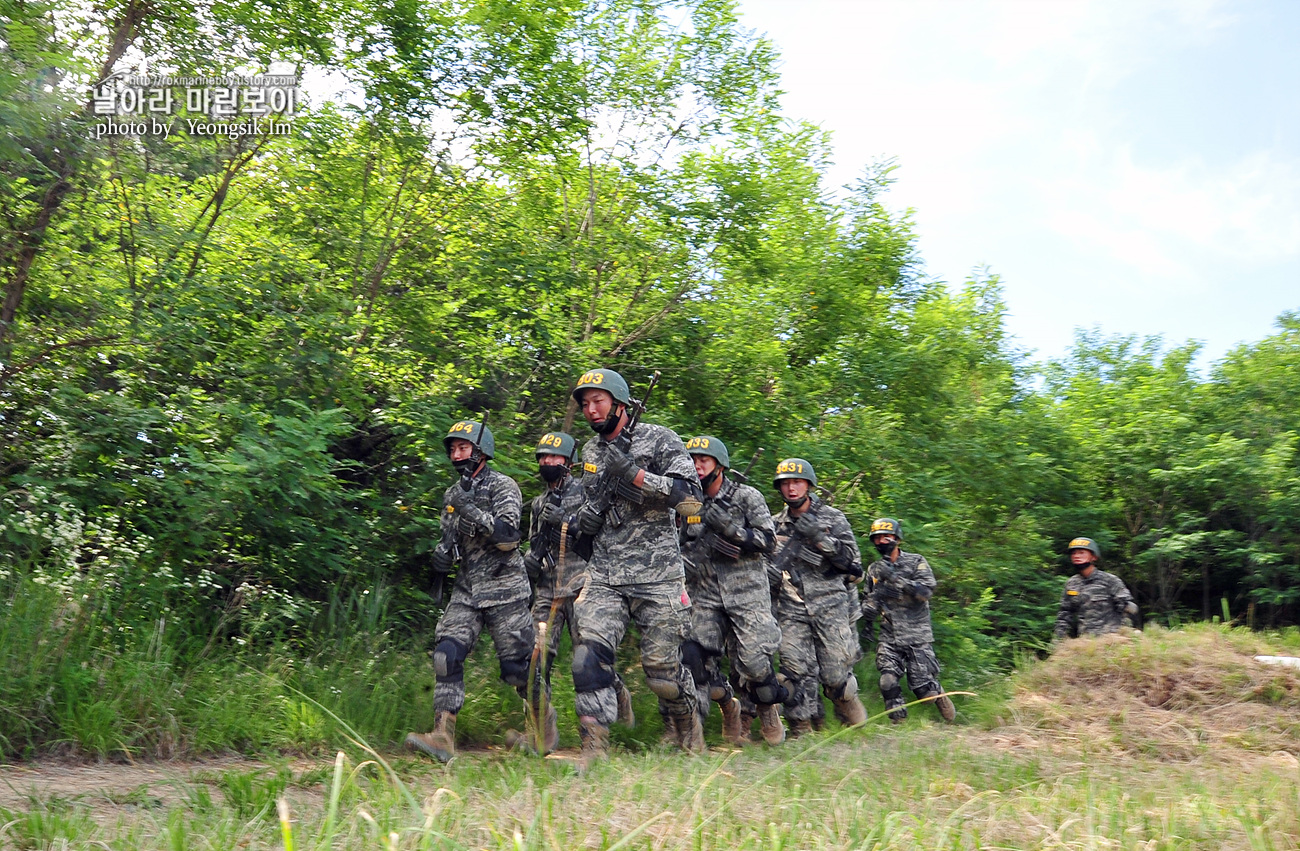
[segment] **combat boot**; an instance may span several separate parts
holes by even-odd
[[[677,733],[677,742],[681,749],[690,753],[703,753],[706,748],[702,724],[698,713],[692,713],[685,716],[673,716],[672,721]]]
[[[405,743],[408,748],[421,752],[444,763],[449,761],[455,756],[455,732],[456,714],[448,711],[437,711],[435,718],[435,729],[428,733],[408,733]]]
[[[631,728],[635,726],[635,716],[630,693],[624,684],[620,683],[617,692],[617,721],[627,727]]]
[[[789,738],[796,739],[802,736],[813,732],[813,725],[811,719],[790,719]]]
[[[786,737],[786,730],[776,704],[758,704],[758,714],[761,724],[761,733],[766,743],[770,745],[777,745],[783,743]]]
[[[951,722],[955,721],[956,715],[956,710],[951,698],[945,694],[941,694],[935,701],[935,705],[945,722]]]
[[[742,716],[740,703],[736,698],[732,697],[719,703],[722,715],[722,735],[725,740],[738,746],[743,746],[749,742],[748,729],[742,727]]]
[[[594,721],[579,721],[579,732],[581,743],[581,751],[579,759],[580,769],[585,770],[597,762],[608,759],[610,751],[610,735],[609,728]]]
[[[754,705],[746,702],[742,703],[741,716],[741,730],[747,740],[752,740],[752,732],[754,721],[759,718],[759,714],[755,711],[750,711],[749,707]]]
[[[833,701],[835,715],[840,722],[848,727],[865,723],[866,719],[865,708],[856,694]]]

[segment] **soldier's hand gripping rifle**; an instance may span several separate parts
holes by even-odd
[[[583,510],[593,512],[601,518],[605,517],[613,506],[615,500],[620,494],[635,501],[640,501],[641,494],[626,486],[620,487],[624,482],[619,476],[613,475],[608,467],[602,471],[592,494]],[[625,454],[630,453],[632,441],[636,428],[647,407],[650,397],[659,381],[661,374],[657,369],[653,374],[641,400],[632,399],[627,422],[613,443],[614,448]]]
[[[483,436],[486,430],[487,412],[484,411],[476,438],[473,442],[473,449],[470,460],[476,462],[468,466],[461,474],[458,484],[465,493],[469,493],[473,487],[473,477],[482,460],[481,447]],[[448,570],[438,570],[435,559],[434,605],[441,605],[444,597],[446,579],[450,572],[451,565],[447,565]],[[450,535],[450,550],[452,563],[464,567],[458,539],[460,523],[458,518],[453,529],[448,529],[444,534]],[[454,505],[447,505],[447,513],[454,517],[455,509]]]
[[[731,540],[724,537],[716,519],[711,525],[709,547],[716,553],[731,561],[737,561],[742,555],[742,549]],[[718,496],[714,497],[708,512],[718,511],[731,518],[732,504],[730,499],[723,495],[723,490],[719,490]],[[748,483],[748,475],[763,452],[763,448],[759,447],[742,473],[733,471],[732,475],[741,483]],[[743,521],[739,532],[744,533]]]

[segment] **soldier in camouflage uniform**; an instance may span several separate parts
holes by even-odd
[[[702,713],[713,699],[722,710],[724,738],[736,745],[748,742],[749,727],[742,728],[741,704],[717,664],[724,653],[729,656],[732,670],[743,693],[755,704],[765,740],[771,745],[784,742],[785,730],[777,705],[788,699],[788,692],[777,680],[772,660],[780,645],[781,633],[771,608],[771,592],[765,555],[775,550],[775,528],[769,509],[758,490],[725,477],[730,463],[728,449],[718,438],[706,435],[693,438],[686,443],[704,492],[705,504],[701,514],[679,518],[688,590],[692,599],[690,639],[682,646],[684,658],[701,693]]]
[[[900,723],[908,717],[900,681],[906,676],[910,688],[918,699],[934,697],[934,703],[944,721],[953,721],[956,715],[954,705],[939,683],[940,666],[932,647],[933,638],[929,604],[936,582],[931,569],[922,555],[901,551],[901,525],[896,519],[882,518],[873,522],[869,537],[880,556],[866,571],[868,585],[863,604],[863,615],[870,621],[880,618],[881,630],[877,646],[876,662],[880,675],[880,688],[891,722]]]
[[[487,466],[495,451],[491,431],[479,423],[464,421],[454,424],[443,441],[449,457],[462,478],[445,490],[441,540],[432,557],[435,571],[446,574],[459,565],[449,603],[437,625],[433,658],[437,678],[434,693],[435,729],[428,733],[409,733],[406,745],[444,762],[451,759],[455,751],[455,719],[464,702],[463,665],[485,627],[490,633],[498,656],[501,678],[527,699],[530,655],[534,644],[534,626],[528,607],[529,583],[519,548],[523,498],[515,481]]]
[[[576,440],[565,432],[549,432],[539,439],[535,451],[546,490],[533,499],[530,506],[529,549],[523,558],[528,574],[535,584],[532,613],[537,633],[536,656],[545,653],[543,667],[547,701],[549,706],[552,667],[564,628],[568,627],[575,646],[580,642],[574,614],[574,603],[586,580],[586,562],[576,553],[573,545],[577,535],[575,517],[584,500],[583,489],[570,473],[578,450]],[[618,697],[618,720],[631,727],[634,723],[631,697],[620,678],[615,686]],[[545,722],[542,753],[553,751],[558,738],[554,708],[549,708]],[[515,734],[516,741],[523,742],[523,737]]]
[[[1123,617],[1128,616],[1136,627],[1138,608],[1126,586],[1118,577],[1095,567],[1101,555],[1099,547],[1093,539],[1080,537],[1069,541],[1068,550],[1071,561],[1078,571],[1067,580],[1055,625],[1054,636],[1057,640],[1069,637],[1077,626],[1077,636],[1098,635],[1117,632],[1123,624]]]
[[[582,448],[586,501],[577,514],[578,546],[589,551],[587,580],[574,606],[581,638],[572,662],[584,766],[609,754],[609,726],[617,717],[615,654],[631,619],[641,632],[641,662],[647,681],[673,725],[677,742],[688,751],[704,750],[694,679],[681,660],[681,643],[686,637],[690,605],[672,512],[696,515],[702,503],[698,477],[679,437],[672,430],[653,424],[637,424],[630,442],[627,438],[632,400],[625,380],[613,370],[597,369],[581,375],[573,394],[596,435]]]
[[[775,518],[778,546],[775,563],[782,575],[778,609],[781,634],[781,674],[790,684],[791,695],[784,705],[792,737],[811,731],[819,703],[818,680],[833,704],[837,718],[844,724],[860,724],[866,720],[865,710],[857,695],[858,685],[852,668],[862,655],[855,625],[861,614],[854,583],[862,578],[861,558],[856,539],[843,513],[817,499],[811,491],[817,480],[812,464],[802,458],[789,458],[778,463],[774,483],[787,505]]]

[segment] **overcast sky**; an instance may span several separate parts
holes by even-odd
[[[874,159],[894,155],[901,165],[889,203],[914,209],[928,274],[957,284],[984,265],[1004,281],[1011,332],[1040,358],[1060,355],[1078,328],[1099,326],[1104,333],[1162,334],[1168,343],[1202,340],[1208,360],[1275,331],[1274,318],[1284,310],[1300,310],[1300,0],[1245,2],[1109,0],[740,0],[743,24],[769,36],[781,49],[785,113],[833,131],[836,183],[849,183]]]

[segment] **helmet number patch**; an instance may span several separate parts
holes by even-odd
[[[687,441],[685,447],[688,451],[692,449],[707,449],[710,445],[710,439],[706,437],[696,437]]]
[[[560,437],[553,433],[547,433],[541,437],[537,445],[540,447],[559,447],[562,445],[562,441]]]
[[[604,376],[602,372],[592,371],[584,374],[580,377],[577,383],[577,387],[598,385],[602,384]]]
[[[776,472],[779,474],[782,473],[805,473],[804,464],[795,462],[783,462],[778,465]]]
[[[461,421],[454,424],[449,431],[449,434],[465,433],[472,434],[478,423],[467,421]]]

